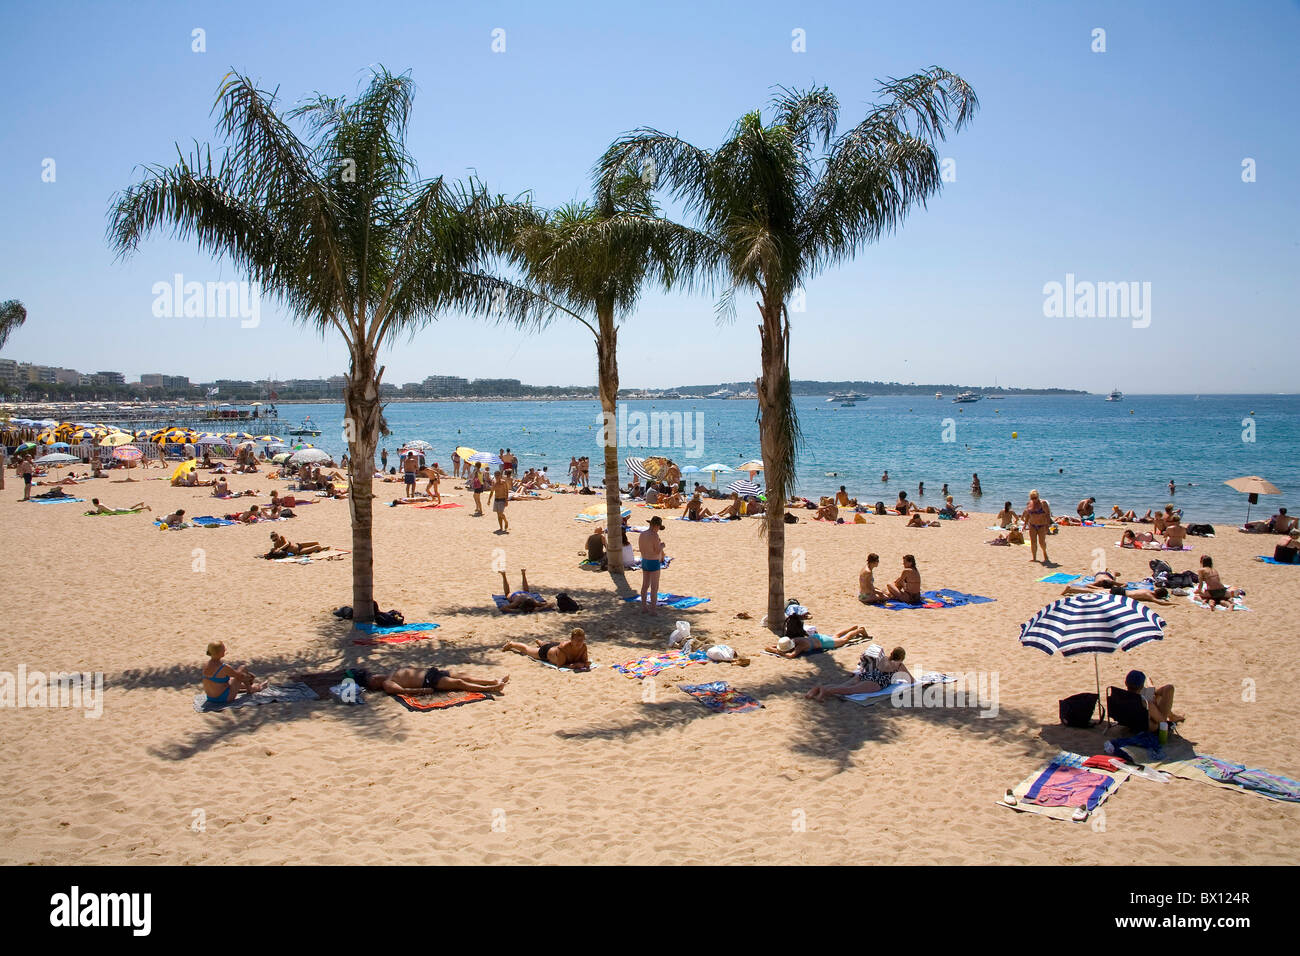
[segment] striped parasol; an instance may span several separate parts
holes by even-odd
[[[627,457],[624,461],[625,465],[632,474],[644,481],[650,482],[655,480],[651,474],[645,469],[644,464],[645,459],[640,457]]]
[[[501,466],[503,463],[502,459],[494,453],[486,452],[477,452],[471,456],[466,460],[473,462],[488,464],[495,466]]]
[[[756,497],[761,494],[761,488],[753,482],[746,479],[739,479],[726,486],[727,490],[736,492],[743,497]]]
[[[1041,610],[1021,627],[1020,641],[1024,646],[1036,648],[1050,655],[1058,652],[1067,657],[1082,653],[1093,653],[1098,700],[1101,696],[1098,654],[1131,650],[1145,643],[1163,638],[1165,621],[1148,606],[1126,597],[1099,592],[1095,594],[1074,595],[1059,599]]]

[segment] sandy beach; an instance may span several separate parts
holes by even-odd
[[[1,710],[0,754],[9,770],[0,789],[0,863],[1290,863],[1300,862],[1297,807],[1178,779],[1158,783],[1132,778],[1106,803],[1103,825],[1064,823],[996,806],[1007,790],[1061,749],[1096,753],[1102,731],[1069,730],[1057,721],[1057,700],[1094,687],[1093,659],[1050,657],[1018,644],[1019,624],[1062,593],[1035,579],[1055,570],[1086,575],[1098,547],[1121,579],[1140,579],[1153,556],[1194,568],[1208,551],[1228,584],[1246,588],[1250,613],[1209,612],[1178,598],[1164,640],[1100,659],[1103,688],[1137,666],[1158,682],[1176,684],[1185,735],[1199,752],[1300,777],[1290,730],[1300,681],[1292,603],[1300,570],[1251,560],[1272,551],[1273,537],[1239,534],[1221,525],[1217,539],[1191,539],[1195,551],[1172,555],[1114,549],[1122,528],[1067,528],[1051,539],[1052,568],[1030,563],[1028,549],[989,547],[989,515],[922,529],[904,528],[904,518],[870,517],[865,525],[820,524],[804,518],[787,532],[787,588],[824,632],[860,622],[884,648],[905,646],[912,669],[997,672],[998,710],[869,708],[804,700],[807,688],[826,679],[849,675],[860,647],[789,661],[761,654],[767,576],[758,522],[667,523],[664,589],[711,600],[652,620],[619,600],[609,576],[579,568],[587,526],[573,515],[602,499],[565,495],[511,504],[510,535],[495,535],[492,516],[472,517],[472,497],[459,489],[443,496],[466,507],[376,507],[376,592],[383,607],[439,624],[431,639],[392,646],[352,647],[349,628],[329,611],[350,601],[350,561],[271,563],[255,556],[267,549],[268,525],[160,532],[152,517],[184,507],[189,515],[219,514],[288,486],[263,476],[233,476],[234,489],[255,488],[263,493],[237,502],[216,502],[205,489],[171,488],[163,480],[121,484],[104,478],[74,488],[87,504],[21,504],[21,481],[8,474],[0,518],[9,534],[0,560],[0,671],[103,671],[103,715],[93,720],[73,708]],[[497,677],[509,673],[506,693],[495,699],[430,713],[412,713],[381,693],[354,708],[325,699],[201,714],[192,709],[206,644],[219,638],[257,674],[284,682],[293,673],[361,662],[372,669],[433,664]],[[878,580],[893,580],[904,552],[916,555],[926,589],[945,587],[995,598],[995,603],[940,610],[889,612],[856,602],[856,577],[869,550],[883,557]],[[695,634],[732,645],[752,661],[747,668],[713,662],[654,677],[653,692],[608,666],[663,650],[675,619],[689,620]],[[587,674],[563,674],[499,649],[507,638],[560,640],[574,624],[584,627],[599,668]],[[531,585],[549,597],[567,591],[584,607],[576,614],[500,615],[490,595],[500,590],[493,564],[504,559],[513,587],[526,567]],[[269,530],[349,549],[348,503],[323,499]],[[763,710],[715,715],[676,687],[719,679],[763,702]],[[83,518],[93,495],[112,508],[144,499],[155,514]],[[378,504],[401,486],[377,484]],[[633,507],[632,525],[644,524],[649,512]]]

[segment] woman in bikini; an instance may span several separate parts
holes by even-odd
[[[1238,589],[1225,587],[1222,583],[1219,573],[1214,567],[1211,556],[1204,554],[1201,558],[1201,569],[1198,576],[1199,580],[1195,590],[1196,596],[1213,610],[1220,604],[1231,608],[1232,599],[1238,594]]]
[[[903,556],[903,571],[894,583],[887,585],[888,598],[914,605],[921,603],[921,580],[914,555],[908,554]]]
[[[784,637],[778,643],[765,648],[770,653],[790,659],[840,648],[846,645],[851,641],[870,637],[865,628],[857,625],[844,628],[832,636],[822,635],[812,628],[803,624],[803,618],[799,615],[792,615],[787,619]]]
[[[1049,563],[1046,539],[1047,529],[1053,523],[1049,504],[1039,496],[1038,490],[1031,490],[1026,508],[1022,516],[1024,522],[1028,529],[1031,549],[1031,561],[1037,562],[1037,551],[1040,543],[1043,551],[1043,564]]]
[[[887,659],[871,656],[868,652],[864,652],[850,682],[842,685],[817,685],[806,694],[806,698],[823,701],[829,696],[843,696],[877,692],[890,686],[900,674],[910,681],[916,680],[903,662],[905,658],[905,649],[896,646]]]
[[[244,667],[235,668],[221,660],[227,651],[223,642],[215,642],[208,645],[206,651],[209,658],[202,671],[202,680],[203,688],[209,703],[230,703],[242,692],[254,693],[266,687],[265,682],[257,683],[254,676]]]
[[[584,629],[580,628],[573,628],[568,639],[562,642],[542,642],[538,640],[534,642],[535,646],[530,646],[520,642],[507,641],[501,649],[524,655],[560,668],[569,668],[575,670],[589,670],[591,665],[589,661]]]
[[[295,556],[303,556],[327,550],[329,548],[313,541],[298,544],[291,542],[285,537],[272,531],[270,537],[272,545],[265,557],[271,559]]]
[[[858,600],[862,603],[869,605],[879,604],[888,598],[887,594],[879,590],[874,584],[874,572],[879,563],[879,555],[875,553],[869,553],[865,566],[859,575],[859,587]]]

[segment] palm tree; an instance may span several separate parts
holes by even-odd
[[[718,243],[719,254],[701,265],[720,274],[728,285],[719,304],[722,316],[734,314],[735,293],[755,291],[760,318],[761,374],[757,381],[760,437],[768,499],[765,523],[768,557],[768,627],[779,630],[783,615],[784,506],[794,488],[796,459],[802,440],[792,398],[789,367],[790,325],[786,300],[821,270],[852,258],[861,248],[896,228],[909,211],[942,188],[936,144],[971,120],[979,101],[961,76],[933,67],[908,77],[883,81],[879,101],[859,124],[837,136],[839,102],[827,88],[798,91],[779,88],[772,104],[774,116],[767,126],[758,110],[743,115],[717,150],[704,150],[664,132],[643,128],[625,135],[609,147],[599,166],[600,182],[608,183],[628,166],[651,163],[668,191]]]
[[[0,350],[4,347],[10,334],[25,323],[27,315],[24,305],[19,300],[7,300],[0,303]]]
[[[603,447],[610,573],[622,574],[622,553],[618,532],[622,528],[616,407],[619,384],[617,341],[619,324],[633,309],[647,281],[655,281],[668,288],[697,274],[701,248],[709,239],[661,217],[650,197],[652,177],[626,168],[595,196],[594,203],[572,203],[536,218],[518,230],[508,252],[512,262],[523,270],[528,286],[543,298],[545,306],[561,311],[587,328],[595,340],[600,400],[603,420],[601,443]]]
[[[493,281],[478,266],[512,227],[511,211],[523,208],[489,196],[480,184],[422,180],[404,145],[414,92],[410,74],[394,75],[379,66],[355,100],[314,94],[302,105],[283,114],[276,110],[276,97],[235,72],[223,79],[214,109],[227,148],[216,162],[208,145],[168,166],[149,166],[143,179],[115,197],[107,233],[119,255],[130,255],[147,233],[159,229],[227,258],[303,322],[342,338],[351,357],[344,393],[349,466],[354,620],[367,623],[373,618],[372,479],[376,444],[387,429],[379,396],[379,352],[398,337],[410,335],[448,308],[478,313],[491,306],[524,316],[539,307],[535,299]]]

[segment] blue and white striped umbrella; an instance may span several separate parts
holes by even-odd
[[[656,480],[644,469],[644,457],[628,457],[623,461],[629,471],[635,476],[645,481],[650,482]]]
[[[732,482],[726,486],[727,490],[737,492],[740,496],[745,497],[751,496],[756,497],[761,494],[761,490],[759,486],[753,482],[747,479],[739,479]]]
[[[1043,608],[1021,628],[1020,640],[1022,645],[1039,649],[1050,655],[1058,651],[1064,656],[1086,653],[1112,653],[1119,650],[1128,651],[1149,641],[1162,640],[1165,621],[1148,606],[1130,598],[1100,592],[1064,597]]]
[[[500,457],[493,453],[487,452],[478,452],[466,460],[473,462],[488,464],[495,466],[499,466],[503,465],[503,461]]]

